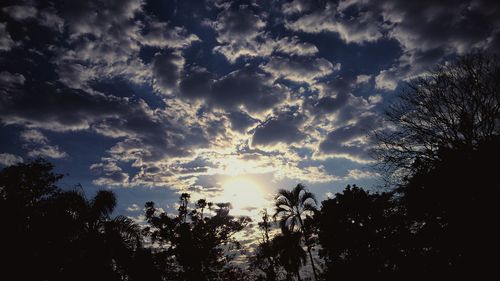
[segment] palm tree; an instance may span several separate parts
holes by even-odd
[[[132,220],[124,216],[110,217],[116,206],[116,197],[112,191],[100,190],[92,199],[87,200],[82,192],[74,191],[67,191],[59,193],[54,199],[54,207],[63,210],[61,217],[64,221],[65,227],[72,230],[68,239],[72,239],[76,251],[73,262],[66,269],[66,275],[71,276],[77,275],[84,279],[105,277],[109,280],[119,280],[125,275],[128,279],[132,279],[128,271],[133,269],[134,263],[133,259],[135,251],[142,248],[141,228]],[[81,268],[87,268],[84,272]]]
[[[287,273],[287,280],[291,280],[292,273],[296,275],[298,281],[301,281],[300,270],[301,266],[306,263],[307,255],[301,245],[301,233],[292,231],[286,228],[282,233],[274,237],[272,241],[272,246],[278,254],[278,263],[284,268]]]
[[[280,217],[280,225],[283,231],[287,229],[291,231],[298,227],[306,245],[310,260],[315,280],[318,280],[316,269],[312,255],[310,241],[304,223],[303,216],[305,216],[309,213],[313,213],[315,210],[316,200],[314,194],[307,191],[304,185],[299,184],[290,191],[282,189],[280,189],[275,199],[275,211],[274,218]]]

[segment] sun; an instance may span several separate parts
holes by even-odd
[[[262,188],[253,180],[249,178],[240,176],[236,176],[228,179],[222,183],[223,190],[222,199],[232,204],[234,210],[239,211],[254,209],[259,209],[265,206],[266,202],[264,193]]]

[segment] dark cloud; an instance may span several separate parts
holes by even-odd
[[[211,91],[212,86],[215,80],[214,75],[203,68],[198,67],[194,67],[186,72],[180,83],[180,91],[182,96],[188,99],[200,99],[205,96],[209,96]]]
[[[218,16],[214,27],[219,35],[217,39],[221,43],[238,41],[257,36],[260,30],[267,24],[263,21],[262,16],[257,15],[252,9],[250,5],[236,5],[231,5],[231,8],[223,10]]]
[[[323,153],[339,157],[344,157],[356,161],[368,161],[372,160],[367,153],[370,146],[367,136],[371,131],[377,129],[381,124],[380,117],[373,115],[367,115],[365,116],[360,116],[359,120],[356,123],[342,126],[328,133],[319,146],[320,151]]]
[[[80,130],[90,130],[112,138],[126,138],[115,146],[111,151],[117,155],[121,155],[125,159],[160,159],[167,155],[187,155],[192,147],[208,145],[207,135],[200,126],[187,126],[182,123],[174,123],[169,116],[160,112],[156,113],[150,109],[143,100],[133,100],[104,95],[99,93],[89,94],[82,91],[67,88],[63,85],[37,84],[30,84],[9,94],[0,96],[0,119],[3,124],[20,124],[25,126],[62,132]]]
[[[14,6],[10,6],[2,8],[2,10],[15,20],[24,20],[30,18],[34,18],[37,14],[38,11],[35,7],[26,5],[27,6],[17,5],[12,5]]]
[[[158,54],[154,57],[153,62],[153,69],[154,85],[156,89],[164,93],[170,93],[177,88],[181,73],[181,71],[184,65],[184,58],[176,53],[167,53],[165,54]]]
[[[7,29],[7,27],[6,23],[4,23],[0,22],[0,52],[3,51],[8,51],[12,49],[16,44],[13,40]]]
[[[220,12],[216,19],[211,25],[217,33],[217,40],[220,45],[215,47],[214,50],[224,55],[229,61],[233,62],[241,56],[256,56],[257,54],[266,55],[272,52],[272,47],[267,45],[266,42],[259,42],[256,40],[259,35],[263,36],[262,30],[266,25],[265,18],[252,9],[253,7],[249,5],[239,5],[236,2]]]
[[[271,77],[263,73],[259,73],[254,67],[246,67],[233,72],[216,81],[213,86],[209,101],[216,106],[229,109],[234,109],[240,106],[244,106],[248,111],[255,112],[261,111],[272,107],[285,98],[285,90],[282,86],[273,84]]]
[[[361,43],[383,40],[397,40],[403,50],[403,55],[391,68],[381,71],[377,77],[376,82],[377,89],[395,90],[399,80],[417,75],[426,70],[426,67],[437,62],[447,55],[454,54],[461,54],[476,49],[487,49],[495,52],[500,32],[500,6],[494,1],[487,0],[441,1],[413,1],[379,0],[373,1],[356,0],[339,2],[321,1],[314,4],[309,4],[302,1],[294,1],[283,4],[283,10],[286,14],[299,16],[290,17],[285,25],[288,29],[308,33],[330,32],[338,34],[341,39],[347,43]]]
[[[298,108],[291,108],[284,111],[280,112],[275,116],[269,118],[257,127],[256,128],[252,138],[252,145],[256,146],[263,145],[261,146],[273,145],[279,143],[283,143],[288,144],[301,141],[307,136],[298,128],[305,122],[305,116],[298,111]]]
[[[0,84],[4,90],[2,90],[2,92],[6,90],[12,89],[12,88],[17,86],[18,85],[22,85],[26,81],[25,77],[21,74],[17,73],[11,73],[6,71],[2,71],[1,73],[0,71]]]
[[[270,73],[277,78],[283,78],[295,82],[303,82],[312,84],[317,79],[332,73],[335,70],[340,70],[340,64],[333,65],[330,61],[322,58],[317,58],[313,59],[306,57],[285,58],[283,57],[272,57],[267,63],[262,66],[262,69]]]
[[[258,119],[252,118],[251,116],[244,112],[240,111],[231,111],[227,115],[231,123],[231,125],[232,129],[238,131],[242,132],[246,130],[249,127],[258,122]]]
[[[333,1],[327,2],[321,2],[317,5],[305,5],[299,1],[292,1],[294,2],[284,4],[283,9],[289,14],[307,12],[296,19],[287,21],[285,25],[288,29],[303,32],[310,33],[333,32],[338,34],[341,39],[348,43],[362,43],[375,41],[381,38],[382,34],[379,27],[380,23],[376,15],[369,10],[359,10],[354,13],[343,10],[343,4],[349,2],[342,2],[338,4]]]
[[[249,112],[259,112],[270,108],[285,99],[285,87],[274,83],[271,75],[261,72],[257,67],[247,66],[230,73],[218,79],[213,79],[213,75],[204,69],[197,68],[191,73],[185,75],[180,85],[183,96],[189,99],[200,99],[212,106],[230,111],[237,111],[241,105]]]

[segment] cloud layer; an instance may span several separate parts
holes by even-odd
[[[143,0],[109,1],[18,1],[14,4],[4,3],[0,9],[0,131],[8,142],[0,148],[0,164],[8,165],[39,156],[51,158],[55,161],[81,163],[88,171],[88,178],[94,185],[115,187],[160,186],[209,194],[220,192],[221,178],[239,173],[266,176],[273,186],[301,181],[320,190],[322,184],[371,178],[374,174],[363,169],[371,160],[367,153],[372,143],[365,133],[384,127],[380,116],[386,102],[401,86],[403,81],[424,74],[428,67],[452,59],[457,55],[476,50],[496,51],[500,49],[500,6],[494,1],[398,1],[394,0],[306,1],[207,1],[189,14],[182,12],[192,8],[190,1],[183,1],[170,11],[164,11]],[[88,138],[88,143],[104,143],[91,155],[84,155],[64,138],[74,134]],[[338,161],[347,161],[348,171],[339,172]]]

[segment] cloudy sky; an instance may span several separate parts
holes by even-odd
[[[255,215],[255,209],[266,205],[277,188],[289,188],[301,181],[321,199],[344,188],[349,183],[370,187],[377,186],[378,176],[370,167],[373,162],[368,153],[371,143],[366,133],[384,126],[381,113],[408,79],[421,75],[434,64],[449,61],[458,55],[477,50],[500,50],[500,6],[497,1],[418,1],[374,0],[320,1],[217,1],[102,0],[28,1],[1,1],[0,17],[0,165],[8,165],[42,156],[55,163],[59,171],[69,174],[60,184],[67,189],[81,183],[86,193],[91,194],[100,188],[111,188],[119,195],[118,213],[139,216],[144,202],[154,200],[166,210],[173,210],[180,192],[190,192],[194,198],[235,201],[236,212]]]

